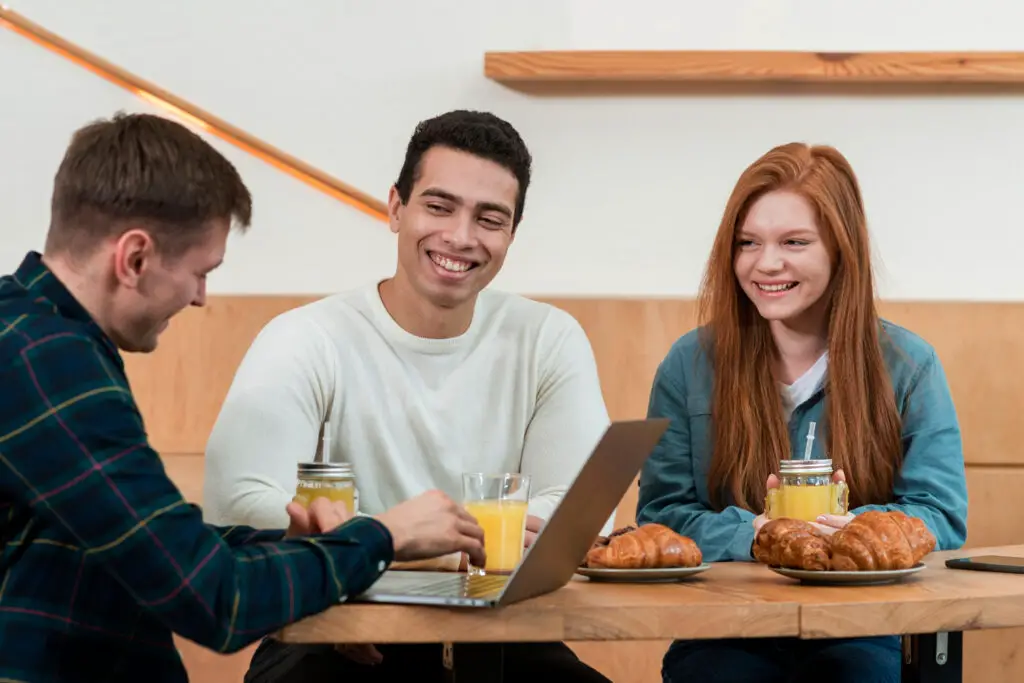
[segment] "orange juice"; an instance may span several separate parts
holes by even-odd
[[[831,459],[819,459],[817,460],[783,460],[780,464],[779,478],[780,482],[779,488],[768,490],[765,502],[765,513],[768,518],[775,519],[783,517],[811,522],[816,521],[817,517],[824,514],[844,515],[847,511],[849,491],[844,481],[832,481],[833,469]]]
[[[523,556],[525,527],[527,512],[527,505],[526,501],[508,500],[480,500],[465,502],[464,507],[477,521],[483,530],[486,560],[483,570],[488,573],[511,573]]]
[[[789,518],[812,522],[816,520],[819,515],[832,513],[834,507],[832,503],[835,493],[835,488],[831,485],[820,485],[816,486],[787,486],[769,491],[769,509],[768,516],[772,518]]]
[[[306,507],[316,498],[323,497],[333,501],[339,501],[344,502],[350,514],[354,514],[355,508],[355,501],[354,488],[350,486],[346,487],[313,487],[299,485],[296,490],[296,496],[292,499]]]

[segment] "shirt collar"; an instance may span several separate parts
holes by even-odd
[[[87,326],[88,332],[99,341],[115,360],[119,368],[123,369],[123,361],[116,346],[107,334],[102,330],[89,313],[45,264],[40,253],[30,250],[15,273],[15,279],[26,291],[30,298],[38,302],[47,302],[53,305],[57,314],[65,318],[83,323]]]

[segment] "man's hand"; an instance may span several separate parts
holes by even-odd
[[[294,501],[290,502],[286,507],[290,522],[285,537],[307,536],[325,533],[331,531],[352,518],[346,505],[342,502],[320,497],[312,500],[308,508]]]
[[[534,515],[528,515],[526,521],[524,541],[524,548],[528,548],[534,543],[544,524],[544,520]]]
[[[338,644],[334,646],[337,652],[348,659],[359,664],[371,666],[379,664],[383,661],[383,657],[373,644]]]
[[[375,517],[390,530],[394,544],[395,560],[406,561],[425,559],[460,551],[466,553],[475,566],[484,566],[485,558],[483,542],[484,532],[474,518],[462,507],[441,491],[432,490],[400,504]]]

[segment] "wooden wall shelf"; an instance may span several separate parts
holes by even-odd
[[[699,84],[734,83],[907,84],[1024,84],[1024,52],[890,52],[834,53],[782,51],[536,51],[532,52],[489,52],[485,54],[485,77],[513,87],[557,83],[692,83]]]

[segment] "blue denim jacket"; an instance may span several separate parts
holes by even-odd
[[[732,505],[717,513],[711,507],[706,478],[711,464],[713,431],[711,421],[712,368],[695,330],[677,340],[657,370],[650,398],[648,416],[670,418],[673,422],[641,471],[637,523],[658,522],[692,538],[701,548],[706,561],[751,560],[754,513]],[[962,440],[955,409],[942,366],[932,347],[914,333],[883,320],[883,353],[893,384],[902,422],[904,462],[895,480],[893,505],[867,505],[850,511],[855,514],[871,509],[899,509],[924,521],[937,540],[937,550],[958,549],[966,539],[967,497]],[[802,458],[810,421],[823,425],[825,394],[821,387],[809,399],[795,407],[789,423],[793,458]],[[825,442],[823,429],[816,430],[813,457],[826,457],[819,452]]]

